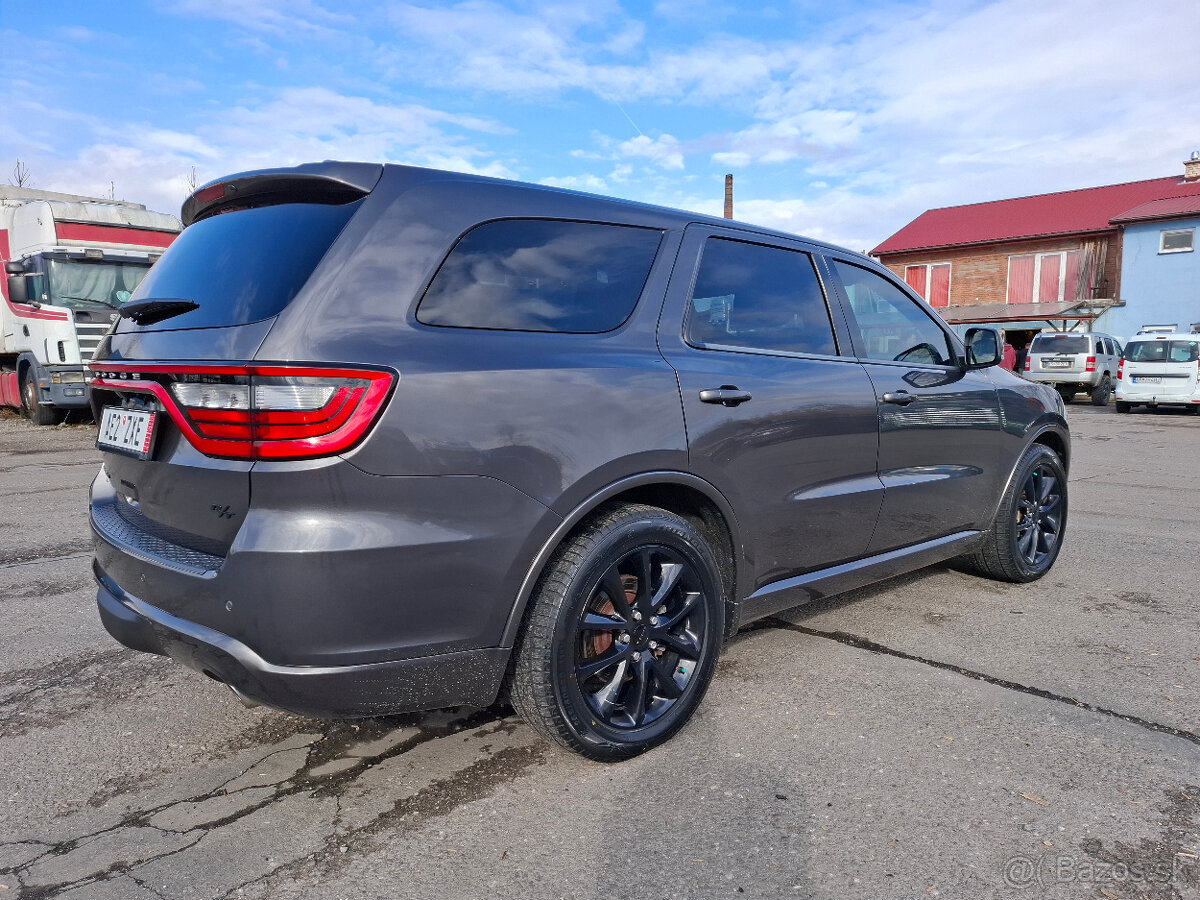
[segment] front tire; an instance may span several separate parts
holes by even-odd
[[[22,411],[35,425],[54,425],[58,417],[57,410],[40,403],[38,399],[36,380],[31,373],[26,375],[21,387]]]
[[[990,532],[981,548],[967,558],[971,568],[983,575],[1001,581],[1024,583],[1040,579],[1052,567],[1060,551],[1067,520],[1067,479],[1061,460],[1054,451],[1043,445],[1034,444],[1026,449],[1004,494]]]
[[[608,506],[559,548],[535,587],[525,625],[516,645],[511,694],[514,707],[539,734],[596,761],[629,758],[667,740],[684,726],[700,702],[714,673],[724,628],[724,597],[718,565],[709,544],[688,521],[661,508],[642,505]]]

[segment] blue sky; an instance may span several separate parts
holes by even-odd
[[[720,214],[725,172],[734,173],[737,218],[865,250],[928,208],[1182,173],[1182,160],[1200,145],[1200,5],[1193,0],[946,0],[922,3],[797,0],[758,4],[700,0],[552,2],[359,2],[355,0],[3,0],[0,4],[0,98],[6,113],[0,137],[0,182],[9,182],[18,157],[41,189],[118,197],[177,214],[193,170],[200,183],[231,172],[331,158],[390,161],[484,173]]]

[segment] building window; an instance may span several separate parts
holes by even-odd
[[[909,286],[935,307],[948,307],[949,300],[951,264],[946,263],[905,266],[905,279]]]
[[[1167,253],[1192,252],[1194,248],[1194,228],[1187,229],[1165,230],[1160,232],[1160,254]]]
[[[1009,256],[1007,303],[1033,303],[1072,300],[1076,297],[1082,253],[1081,249],[1055,252]]]

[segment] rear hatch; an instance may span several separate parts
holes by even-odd
[[[348,447],[362,434],[361,401],[391,387],[386,374],[254,359],[275,318],[301,293],[382,172],[380,166],[327,164],[237,176],[200,188],[183,206],[185,229],[121,308],[122,318],[99,347],[92,365],[92,396],[105,468],[94,489],[92,513],[97,529],[137,556],[196,575],[218,569],[241,525],[250,501],[250,470],[258,459],[306,459]]]
[[[1035,336],[1028,352],[1028,370],[1031,374],[1048,376],[1081,374],[1087,372],[1087,358],[1093,355],[1088,335],[1061,333],[1043,333]]]
[[[1133,395],[1147,395],[1169,402],[1171,398],[1183,402],[1189,400],[1196,391],[1200,367],[1200,339],[1173,337],[1159,337],[1150,339],[1132,339],[1126,347],[1122,359],[1120,376],[1127,384],[1126,390]]]

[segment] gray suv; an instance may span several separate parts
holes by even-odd
[[[1024,367],[1024,377],[1030,380],[1055,386],[1065,403],[1070,403],[1077,393],[1088,393],[1092,405],[1105,406],[1115,389],[1122,348],[1116,339],[1106,334],[1091,332],[1043,332],[1034,336],[1028,351]]]
[[[407,167],[330,162],[234,175],[198,189],[183,206],[184,232],[143,281],[95,357],[92,394],[104,463],[90,494],[100,618],[124,646],[170,656],[256,702],[319,717],[368,716],[457,705],[488,705],[505,695],[538,732],[594,759],[622,759],[668,739],[700,704],[724,641],[748,622],[817,598],[952,558],[990,577],[1025,583],[1046,574],[1060,550],[1066,524],[1069,435],[1057,393],[999,369],[997,333],[975,328],[963,343],[900,281],[864,255],[735,222],[542,187]]]

